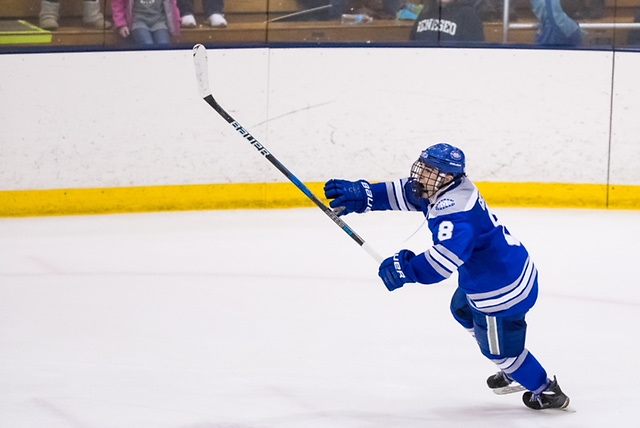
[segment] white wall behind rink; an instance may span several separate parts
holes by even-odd
[[[448,141],[463,148],[468,156],[468,174],[476,181],[503,182],[541,182],[640,185],[640,122],[639,53],[499,49],[311,48],[307,49],[209,49],[211,87],[217,100],[303,182],[318,182],[334,177],[386,180],[407,175],[410,165],[422,149],[435,142]],[[250,182],[278,182],[287,180],[267,162],[198,96],[190,50],[170,51],[0,55],[0,190],[24,190]]]

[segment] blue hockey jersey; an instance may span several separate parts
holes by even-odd
[[[434,202],[422,208],[412,203],[405,192],[406,179],[372,185],[373,201],[372,210],[393,210],[422,211],[426,215],[433,240],[433,246],[423,253],[417,255],[410,262],[419,282],[425,284],[435,284],[458,272],[458,285],[465,293],[472,308],[487,314],[505,314],[525,312],[534,304],[537,297],[537,271],[526,249],[498,220],[490,211],[475,185],[466,177],[462,177],[448,188],[436,196]]]

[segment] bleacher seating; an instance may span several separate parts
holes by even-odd
[[[225,28],[212,28],[202,25],[193,29],[183,29],[179,38],[175,42],[180,45],[192,45],[196,43],[232,45],[237,44],[259,44],[267,42],[297,43],[348,42],[364,43],[407,42],[412,21],[377,20],[365,25],[342,25],[336,21],[287,21],[267,22],[271,19],[300,10],[297,0],[226,0],[225,12],[229,25]],[[82,0],[61,0],[61,11],[60,28],[52,33],[51,46],[107,46],[115,48],[126,45],[114,30],[98,30],[85,27],[81,23],[82,9]],[[22,19],[37,26],[41,0],[0,0],[0,20],[13,20]],[[606,8],[604,17],[587,22],[632,22],[634,9],[640,6],[640,0],[606,0]],[[585,44],[591,45],[623,44],[626,39],[626,30],[599,29],[589,31]],[[488,43],[503,43],[503,24],[499,21],[485,22],[485,34]],[[530,44],[535,42],[535,29],[510,30],[507,43]],[[527,0],[513,0],[518,16],[518,23],[537,23]],[[203,21],[202,1],[195,0],[198,23]],[[102,0],[107,18],[111,16],[111,0]]]

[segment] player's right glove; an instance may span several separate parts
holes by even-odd
[[[409,262],[416,256],[413,252],[405,249],[386,259],[382,262],[379,268],[379,275],[382,280],[389,291],[392,291],[403,286],[404,284],[417,282],[412,268]]]
[[[330,199],[330,207],[336,209],[340,207],[345,207],[338,215],[345,215],[353,212],[360,213],[371,210],[373,200],[370,183],[364,180],[360,180],[356,182],[338,179],[331,179],[325,184],[324,189],[326,198]]]

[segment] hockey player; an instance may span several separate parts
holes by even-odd
[[[450,308],[454,318],[475,337],[482,353],[497,365],[499,372],[487,379],[487,385],[497,393],[504,393],[527,389],[522,398],[525,405],[533,409],[565,409],[569,404],[569,398],[561,390],[555,377],[550,379],[541,364],[525,347],[526,326],[525,315],[534,304],[538,294],[537,271],[526,249],[491,212],[478,190],[465,174],[465,155],[460,149],[441,142],[423,151],[411,167],[410,177],[390,182],[371,184],[363,179],[355,182],[335,179],[326,182],[324,190],[332,208],[345,207],[340,215],[378,210],[422,211],[427,218],[434,245],[418,256],[406,248],[383,261],[379,268],[379,275],[390,292],[408,283],[435,284],[451,276],[454,271],[458,271],[458,287],[453,295]]]

